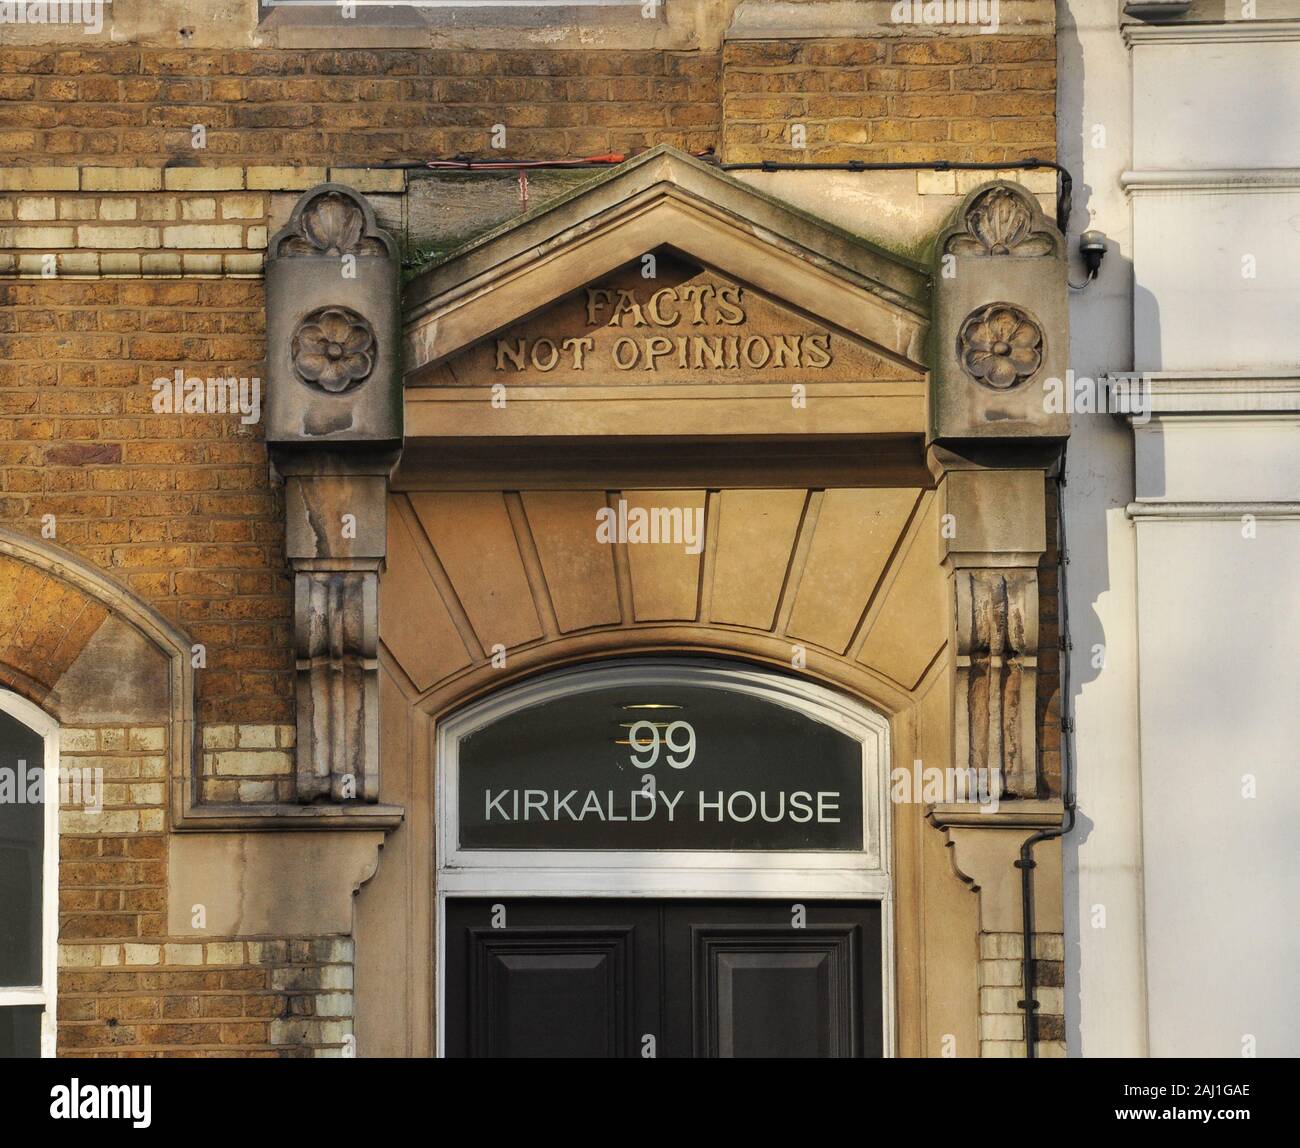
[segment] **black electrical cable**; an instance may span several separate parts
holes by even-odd
[[[769,160],[739,163],[719,163],[710,151],[695,156],[727,172],[742,171],[776,172],[783,171],[836,171],[859,172],[886,171],[947,171],[970,170],[985,171],[1050,169],[1058,173],[1056,224],[1063,235],[1067,232],[1070,215],[1072,194],[1072,176],[1064,166],[1054,161],[1035,159],[994,162],[935,161],[931,162],[818,161],[794,162]],[[391,170],[422,170],[436,172],[604,168],[617,165],[629,157],[613,154],[569,160],[513,160],[509,159],[477,160],[466,157],[423,161],[391,161],[368,165],[373,168]]]

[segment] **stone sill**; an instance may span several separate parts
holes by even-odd
[[[405,818],[404,806],[384,804],[348,805],[305,805],[278,803],[262,805],[208,805],[192,806],[178,813],[173,820],[172,829],[177,832],[320,830],[391,830],[398,827]]]
[[[1007,799],[1001,801],[996,813],[983,812],[984,806],[974,802],[936,803],[928,807],[927,819],[937,828],[1050,829],[1060,828],[1064,822],[1064,804],[1059,800],[1023,800]]]

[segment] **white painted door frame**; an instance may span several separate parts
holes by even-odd
[[[9,714],[44,739],[42,790],[44,801],[44,831],[42,869],[42,983],[34,986],[0,987],[0,1006],[39,1006],[43,1008],[41,1028],[41,1057],[46,1058],[56,1056],[59,863],[59,727],[56,721],[37,706],[11,691],[0,689],[0,711]]]

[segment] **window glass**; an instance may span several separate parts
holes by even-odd
[[[0,1008],[0,1058],[40,1058],[41,1017],[44,1010],[41,1005]]]
[[[44,834],[44,746],[42,737],[8,714],[0,711],[0,988],[41,985],[42,978],[42,927]],[[0,1009],[0,1021],[18,1025],[18,1019],[8,1016],[12,1009]]]
[[[460,846],[466,849],[862,850],[863,846],[862,742],[839,729],[776,702],[738,690],[662,682],[654,685],[619,685],[560,696],[507,715],[461,739],[459,747]]]

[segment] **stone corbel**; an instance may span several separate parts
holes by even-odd
[[[952,645],[955,655],[953,718],[954,768],[975,780],[979,789],[1024,802],[1040,797],[1036,711],[1039,636],[1038,563],[1046,547],[1045,477],[1057,463],[1069,416],[1049,399],[1064,376],[1068,341],[1064,238],[1030,193],[1018,185],[997,180],[977,188],[966,197],[936,242],[931,357],[930,464],[939,487],[942,509],[942,559],[949,576]]]
[[[370,204],[345,186],[326,183],[302,195],[286,227],[271,242],[267,273],[268,343],[267,438],[274,464],[286,483],[286,554],[294,575],[297,721],[297,796],[300,803],[342,805],[379,801],[378,635],[379,575],[386,553],[386,501],[389,475],[399,456],[402,436],[399,288],[399,265],[393,240],[377,227]]]
[[[1037,764],[1038,562],[1046,546],[1045,469],[994,469],[940,448],[932,448],[932,462],[941,468],[939,485],[942,508],[942,559],[949,576],[952,642],[955,655],[952,740],[955,770],[975,781],[975,790],[999,798],[1032,799],[1041,795]]]

